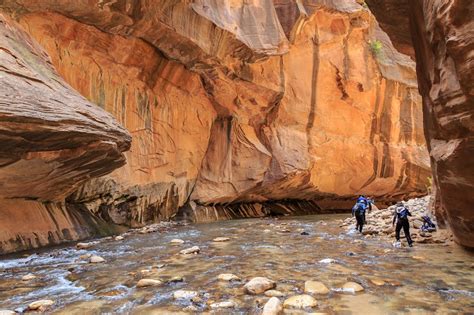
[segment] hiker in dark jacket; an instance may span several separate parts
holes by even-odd
[[[357,202],[352,209],[352,216],[356,218],[356,230],[359,230],[360,233],[362,233],[363,226],[365,222],[365,212],[367,208],[367,207],[366,203],[362,200],[358,200]]]
[[[410,247],[412,247],[413,242],[410,235],[409,227],[409,223],[408,216],[412,216],[412,215],[409,210],[402,202],[398,202],[396,206],[396,208],[393,219],[392,226],[396,224],[396,238],[397,242],[400,242],[400,232],[402,228],[403,228],[405,236]]]

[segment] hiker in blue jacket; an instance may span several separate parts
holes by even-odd
[[[357,201],[357,202],[352,209],[352,216],[356,218],[356,230],[359,230],[360,233],[362,233],[363,226],[365,223],[365,212],[367,208],[367,204],[364,200],[359,197]]]
[[[400,232],[402,228],[403,228],[405,236],[407,240],[409,246],[412,247],[413,242],[410,235],[409,226],[408,216],[412,216],[412,215],[409,210],[401,201],[396,204],[396,208],[393,219],[392,226],[396,224],[396,238],[397,242],[400,242]]]

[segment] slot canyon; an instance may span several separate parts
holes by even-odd
[[[289,309],[314,309],[311,293],[286,299],[283,306],[272,305],[293,282],[279,279],[260,292],[271,298],[268,302],[254,301],[248,281],[242,298],[212,289],[180,298],[173,305],[164,292],[142,291],[117,271],[121,268],[136,279],[142,273],[144,286],[180,285],[193,276],[200,289],[210,284],[204,270],[213,270],[212,257],[221,257],[224,265],[234,255],[257,270],[280,263],[266,278],[292,277],[291,266],[295,266],[295,282],[307,278],[309,260],[329,267],[320,273],[323,280],[338,273],[353,275],[347,279],[362,287],[379,286],[374,278],[366,283],[339,261],[326,258],[346,256],[356,245],[348,216],[359,194],[371,197],[375,209],[368,213],[366,232],[368,259],[381,266],[377,273],[394,272],[390,254],[426,263],[426,256],[436,255],[427,269],[455,268],[459,274],[440,274],[444,287],[458,284],[461,289],[422,291],[443,314],[473,311],[474,263],[469,249],[474,248],[474,111],[473,64],[474,4],[467,0],[151,0],[0,0],[0,253],[12,258],[0,264],[0,308],[14,308],[17,313],[37,310],[84,314],[94,309],[112,313],[152,314],[214,311],[228,313],[278,314]],[[394,239],[396,233],[390,228],[395,203],[403,200],[413,214],[413,227],[420,228],[422,215],[435,219],[438,230],[434,235],[414,232],[415,249],[422,251],[411,256],[406,250],[373,245],[380,238]],[[343,304],[363,307],[352,313],[408,312],[417,308],[403,299],[388,305],[376,294],[346,302],[347,286],[330,285],[337,299],[321,302],[320,311],[329,314],[348,313]],[[54,272],[49,265],[70,265],[76,252],[90,260],[89,247],[103,253],[116,287],[110,292],[103,288],[108,282],[94,270]],[[41,266],[49,277],[64,279],[54,306],[44,302],[57,286],[47,286],[41,293],[18,287],[10,271],[20,268],[29,275]],[[379,295],[401,289],[396,283],[419,283],[408,265],[397,281],[384,279]],[[208,257],[204,262],[174,256],[173,249],[179,241],[199,244],[192,256]],[[233,293],[239,281],[253,277],[247,269],[229,283]],[[31,301],[30,294],[45,305],[20,307],[21,301]],[[417,307],[430,314],[433,310],[419,298]],[[235,237],[256,252],[252,253],[235,244]],[[18,299],[7,299],[7,291],[13,287]],[[157,264],[153,252],[162,254],[163,264]],[[157,281],[143,276],[162,272]],[[266,295],[275,285],[282,294]],[[108,243],[125,239],[123,247]],[[181,279],[168,266],[179,268]],[[264,246],[270,232],[273,244]],[[16,253],[35,253],[24,259]],[[207,238],[222,239],[203,245]],[[61,254],[41,254],[49,249]],[[77,249],[67,247],[80,240]],[[364,264],[361,273],[371,273]]]

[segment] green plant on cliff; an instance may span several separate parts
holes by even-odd
[[[381,59],[383,56],[383,46],[380,40],[370,40],[369,43],[370,49],[372,53],[377,59]]]

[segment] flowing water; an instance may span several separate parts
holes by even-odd
[[[319,306],[309,311],[333,314],[463,314],[474,313],[474,255],[458,247],[448,247],[437,244],[417,245],[412,248],[395,248],[385,240],[364,237],[341,229],[338,224],[345,215],[318,215],[279,219],[250,219],[172,227],[163,233],[131,234],[121,241],[103,240],[91,249],[80,250],[70,247],[51,249],[25,257],[0,259],[0,309],[24,311],[30,302],[41,299],[53,299],[56,303],[48,312],[63,314],[100,314],[104,313],[145,314],[177,313],[193,304],[196,312],[258,314],[268,298],[263,295],[254,296],[245,294],[242,288],[246,281],[257,276],[267,277],[277,282],[277,289],[289,296],[303,293],[304,281],[312,279],[325,283],[332,291],[327,295],[316,297]],[[180,289],[199,291],[200,301],[173,300],[173,292]],[[348,281],[359,282],[366,290],[361,293],[345,293],[339,289]],[[160,279],[166,283],[161,286],[142,288],[134,287],[140,278]],[[231,300],[238,304],[234,309],[211,310],[208,303]],[[80,256],[88,253],[96,254],[106,259],[106,263],[90,264]],[[216,279],[220,273],[232,273],[240,277],[243,281],[223,282]],[[198,245],[202,251],[196,255],[180,255],[179,250]],[[213,242],[213,237],[228,236],[231,241],[219,243]],[[21,281],[22,276],[31,273],[37,276],[35,280]],[[385,285],[377,286],[370,281],[375,278],[385,280]],[[176,237],[186,242],[180,245],[169,244]],[[184,281],[170,281],[182,277]],[[304,231],[310,235],[300,235]]]

